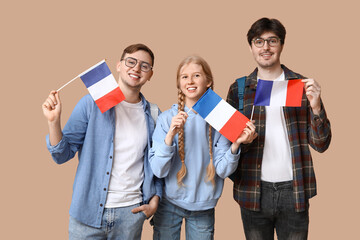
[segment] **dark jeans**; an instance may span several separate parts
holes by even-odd
[[[252,211],[241,207],[241,213],[245,235],[247,240],[274,240],[274,229],[276,229],[276,233],[279,240],[300,240],[307,239],[309,221],[308,206],[305,212],[295,212],[295,207],[293,193],[292,181],[285,182],[271,183],[261,181],[261,211]]]

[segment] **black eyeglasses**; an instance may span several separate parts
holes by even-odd
[[[125,60],[125,64],[127,67],[131,67],[132,68],[136,66],[138,62],[139,61],[140,63],[140,67],[141,71],[146,72],[148,72],[153,68],[149,63],[141,61],[136,59],[131,57],[128,57],[124,59],[120,59],[122,60],[120,61]]]
[[[277,37],[271,37],[267,39],[259,38],[257,38],[253,40],[252,41],[256,47],[260,48],[264,46],[265,42],[267,42],[269,46],[274,47],[279,45],[280,41],[281,40]]]

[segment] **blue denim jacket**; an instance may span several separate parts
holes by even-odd
[[[70,215],[79,221],[87,225],[99,228],[100,226],[106,200],[108,188],[113,162],[113,141],[115,130],[115,112],[113,108],[102,114],[90,95],[86,95],[77,104],[63,130],[63,136],[60,142],[54,146],[50,146],[49,136],[46,137],[47,146],[55,162],[61,164],[66,162],[74,157],[77,151],[79,161],[73,187],[73,194],[70,209]],[[141,94],[145,114],[148,132],[148,140],[144,155],[144,181],[142,187],[143,199],[143,203],[148,203],[152,196],[157,195],[161,198],[163,184],[161,180],[155,177],[152,172],[148,160],[148,151],[151,146],[151,137],[154,130],[155,123],[151,116],[149,103]]]

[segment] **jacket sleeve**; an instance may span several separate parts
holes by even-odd
[[[320,115],[315,115],[312,110],[310,106],[308,106],[309,118],[308,123],[309,121],[308,128],[308,141],[311,147],[315,150],[321,153],[328,149],[328,148],[330,144],[332,135],[331,132],[331,128],[329,119],[327,117],[325,109],[323,104],[321,101],[321,110],[319,114]]]
[[[82,147],[86,132],[88,120],[86,106],[87,106],[86,101],[88,101],[86,96],[80,100],[74,109],[71,115],[62,132],[63,136],[59,143],[53,146],[50,143],[49,139],[49,135],[46,136],[46,141],[47,147],[53,159],[57,164],[61,164],[66,162],[73,158],[78,150]]]
[[[160,178],[157,178],[155,175],[154,177],[155,191],[155,195],[159,196],[159,197],[161,201],[163,189],[164,183],[164,179]]]
[[[241,153],[240,147],[236,154],[232,154],[231,151],[231,142],[228,140],[226,138],[216,131],[215,133],[214,140],[218,139],[214,145],[213,144],[214,150],[214,165],[216,170],[216,174],[223,179],[231,175],[236,169],[238,165],[238,161],[240,156],[240,151]]]
[[[155,176],[159,178],[163,178],[167,176],[170,170],[171,166],[171,161],[174,156],[176,156],[176,146],[175,142],[170,146],[166,145],[164,140],[169,129],[169,125],[166,121],[166,118],[161,114],[158,119],[153,135],[152,139],[153,143],[149,155],[149,160],[151,168]]]

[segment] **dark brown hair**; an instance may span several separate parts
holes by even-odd
[[[280,21],[276,19],[262,18],[253,23],[247,34],[247,39],[250,46],[253,39],[261,36],[263,33],[268,32],[272,32],[277,35],[280,39],[282,45],[284,44],[285,40],[286,30],[285,28]]]
[[[151,65],[154,66],[154,55],[150,48],[149,49],[146,45],[139,43],[137,44],[135,44],[131,45],[124,49],[124,50],[121,56],[121,61],[125,56],[125,54],[130,54],[141,50],[147,52],[150,56],[152,60],[152,61]]]

